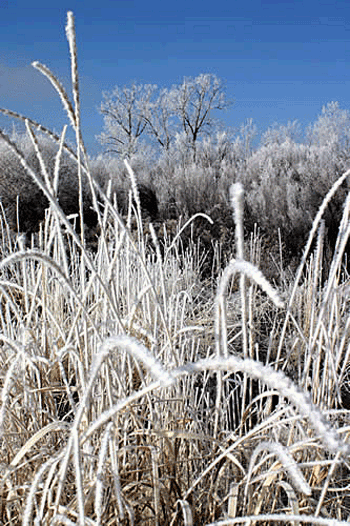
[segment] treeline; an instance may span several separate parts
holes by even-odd
[[[131,93],[125,88],[115,90],[108,100],[107,93],[100,110],[105,113],[105,134],[99,138],[105,144],[112,140],[113,132],[119,130],[114,139],[116,144],[129,137],[127,156],[140,181],[152,187],[157,194],[161,219],[165,220],[177,214],[188,217],[198,212],[212,213],[220,208],[222,216],[230,216],[229,188],[233,182],[241,181],[245,189],[245,223],[249,231],[257,224],[265,235],[277,240],[278,230],[290,256],[299,255],[319,206],[332,184],[350,165],[350,112],[340,108],[339,102],[332,102],[323,107],[320,116],[303,131],[297,121],[270,127],[261,137],[259,144],[254,147],[258,131],[251,120],[244,124],[236,134],[224,129],[220,123],[212,118],[212,111],[225,108],[228,104],[224,90],[224,84],[213,75],[202,75],[194,79],[185,79],[182,85],[169,91],[160,91],[163,102],[157,109],[166,108],[172,119],[156,120],[155,108],[148,99],[144,104],[137,103],[136,93],[156,93],[157,87],[149,88],[133,85],[130,89],[136,98],[127,110],[138,115],[138,127],[133,129],[143,130],[137,138],[135,133],[132,140],[114,120],[111,111],[112,105],[120,110],[119,115],[126,110],[120,99]],[[125,151],[111,152],[108,144],[105,153],[92,161],[93,170],[102,178],[112,176],[115,186],[128,184],[128,177],[122,161]],[[348,184],[345,184],[330,204],[325,217],[327,238],[332,246],[336,235]],[[156,147],[154,142],[156,123],[164,123],[162,140]],[[147,108],[147,117],[143,116],[143,109]],[[172,129],[172,134],[165,135],[166,130]]]
[[[123,211],[127,208],[130,181],[123,159],[127,158],[136,175],[145,205],[152,220],[161,226],[165,222],[188,218],[199,212],[208,214],[216,222],[211,227],[205,222],[198,222],[196,235],[206,237],[206,248],[225,238],[229,247],[232,241],[233,221],[229,193],[231,184],[240,181],[245,188],[245,225],[248,234],[258,225],[262,234],[274,244],[280,238],[284,244],[286,258],[299,257],[317,210],[334,181],[350,167],[350,113],[336,102],[332,102],[323,107],[321,115],[303,131],[297,121],[271,127],[262,134],[257,145],[257,130],[252,120],[247,121],[236,132],[227,129],[214,117],[215,113],[229,106],[224,83],[214,75],[201,75],[195,78],[186,78],[181,85],[161,90],[157,86],[133,84],[129,87],[117,88],[105,96],[100,108],[105,117],[105,130],[99,138],[107,150],[102,154],[89,160],[91,173],[105,192],[109,191]],[[35,230],[39,219],[43,219],[48,202],[5,143],[0,143],[0,187],[3,205],[10,222],[25,230]],[[65,213],[70,214],[79,213],[79,202],[76,161],[64,153],[61,157],[59,174],[53,175],[58,146],[48,139],[40,139],[40,147],[52,178],[57,177],[57,197]],[[349,184],[345,183],[330,204],[325,215],[326,238],[330,246],[334,246],[343,205]],[[37,173],[41,171],[32,141],[26,136],[15,136],[14,140],[28,163]],[[84,221],[93,224],[98,220],[96,214],[90,212],[94,205],[86,179],[84,185]]]

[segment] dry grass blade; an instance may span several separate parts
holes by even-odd
[[[12,468],[16,467],[25,455],[30,452],[30,449],[47,434],[60,431],[66,431],[69,429],[69,425],[64,422],[54,422],[49,424],[40,430],[28,440],[12,460],[8,467]]]
[[[288,498],[288,500],[291,510],[292,514],[296,516],[300,513],[299,509],[299,505],[297,497],[293,488],[291,485],[284,481],[278,481],[278,486],[282,488],[285,492]],[[300,526],[300,522],[296,521],[292,521],[292,526]]]
[[[228,509],[227,514],[229,518],[235,518],[237,514],[238,506],[239,485],[232,483],[230,487],[229,495],[228,500]]]
[[[177,508],[181,508],[183,521],[184,526],[193,526],[193,519],[190,505],[184,500],[179,500],[176,502]],[[170,522],[170,526],[173,526],[177,517],[178,517],[178,511],[177,511],[171,523]]]

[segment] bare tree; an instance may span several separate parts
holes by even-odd
[[[168,151],[176,133],[176,125],[174,121],[175,117],[175,108],[174,101],[171,97],[171,93],[166,88],[161,90],[156,100],[149,103],[144,112],[144,120],[148,123],[147,133],[151,138],[152,136],[164,150]]]
[[[195,156],[197,140],[202,133],[211,131],[216,123],[212,116],[212,110],[224,110],[232,104],[226,98],[226,90],[223,81],[213,74],[201,74],[194,78],[189,77],[185,78],[181,86],[177,87],[173,87],[169,95],[174,101],[175,109],[177,115],[180,120],[182,129],[186,134],[193,150]]]
[[[212,116],[212,111],[226,109],[231,103],[226,99],[224,82],[212,74],[202,74],[195,78],[185,78],[181,85],[159,91],[156,85],[144,84],[138,85],[134,83],[129,87],[119,88],[117,85],[111,93],[103,93],[104,101],[101,105],[101,112],[104,116],[105,130],[99,137],[100,141],[111,146],[109,151],[113,151],[122,156],[135,154],[138,139],[143,135],[167,152],[178,136],[184,134],[190,148],[195,156],[197,140],[204,131],[213,131],[215,122]]]
[[[148,111],[153,96],[157,89],[157,85],[141,84],[132,83],[130,87],[125,86],[120,89],[117,85],[112,92],[104,92],[103,95],[104,100],[101,104],[101,112],[104,116],[105,131],[98,137],[102,144],[107,144],[111,146],[109,151],[114,152],[122,156],[129,156],[135,153],[137,142],[140,137],[145,131],[148,123],[144,116]]]

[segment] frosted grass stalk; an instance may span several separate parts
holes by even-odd
[[[47,501],[51,496],[51,491],[50,487],[52,482],[52,479],[56,476],[57,472],[57,468],[56,463],[52,463],[51,466],[48,471],[42,492],[42,496],[40,504],[39,516],[41,520],[44,515],[45,509],[47,509],[46,506]],[[59,459],[56,461],[59,462]]]
[[[155,358],[146,347],[135,338],[127,335],[110,336],[101,346],[100,351],[103,355],[107,355],[116,347],[127,352],[130,355],[137,360],[143,362],[144,366],[148,369],[153,378],[159,381],[162,387],[168,387],[174,383],[174,379],[170,372],[166,371],[160,361]]]
[[[68,11],[67,14],[66,37],[69,45],[70,55],[71,68],[72,86],[73,95],[75,104],[75,115],[76,119],[80,118],[80,107],[79,84],[78,68],[77,59],[77,55],[76,36],[75,27],[74,16],[72,11]],[[76,120],[76,128],[80,130],[79,122]]]
[[[59,455],[55,457],[48,460],[43,464],[35,475],[30,487],[28,495],[26,499],[26,503],[24,512],[23,517],[22,526],[30,526],[34,523],[32,521],[33,507],[33,502],[35,498],[38,487],[41,482],[44,475],[45,471],[49,469],[57,463],[59,462],[62,456],[62,452]]]
[[[42,175],[46,185],[49,190],[49,192],[53,193],[53,188],[47,169],[40,150],[39,144],[37,138],[34,133],[29,124],[27,120],[25,123],[27,132],[32,142],[36,156],[38,160]]]
[[[317,239],[316,248],[316,252],[313,267],[312,295],[311,302],[310,328],[309,345],[309,350],[308,355],[311,356],[310,348],[316,315],[317,295],[317,287],[319,282],[321,278],[322,268],[322,257],[324,244],[325,228],[325,223],[322,219],[319,229]],[[304,372],[304,382],[306,381],[305,370]]]
[[[243,203],[244,191],[241,183],[236,183],[231,186],[230,191],[231,200],[233,208],[235,221],[236,254],[238,260],[244,260],[244,241],[243,218]],[[243,272],[240,277],[241,310],[242,316],[242,335],[243,353],[244,357],[248,357],[248,346],[247,323],[246,289],[245,286],[245,276]],[[245,400],[246,380],[244,378],[244,386],[243,401]]]
[[[78,509],[79,519],[78,519],[80,526],[85,526],[85,507],[84,503],[85,501],[84,497],[83,480],[82,472],[81,453],[79,441],[78,429],[74,426],[71,430],[70,440],[72,444],[74,465],[75,469],[76,495],[78,503]]]
[[[32,65],[48,78],[60,96],[63,106],[67,113],[73,129],[75,131],[77,148],[77,156],[73,154],[78,166],[79,196],[79,202],[81,229],[81,242],[84,246],[83,198],[82,191],[82,169],[86,173],[90,186],[94,208],[98,216],[99,221],[101,224],[101,217],[96,195],[95,189],[98,185],[92,178],[90,173],[88,159],[81,132],[80,119],[80,105],[79,82],[77,59],[76,32],[75,31],[74,16],[70,10],[67,14],[66,36],[69,44],[71,68],[72,88],[74,103],[74,109],[65,90],[58,80],[49,69],[38,62],[33,62]],[[83,154],[86,167],[83,167],[81,161],[81,151]]]
[[[170,253],[172,249],[176,244],[177,241],[180,237],[183,232],[196,218],[201,217],[205,219],[212,225],[214,224],[213,220],[207,215],[203,213],[200,212],[195,214],[189,219],[188,219],[175,236],[172,241],[170,245],[165,252],[164,261],[166,261],[169,253]]]
[[[4,383],[1,393],[1,398],[0,421],[0,437],[2,436],[5,416],[8,402],[10,397],[10,391],[12,387],[14,380],[17,374],[16,369],[21,360],[25,360],[25,354],[22,349],[16,347],[17,354],[15,358],[10,366],[7,371]],[[7,341],[3,336],[2,341]],[[12,341],[10,345],[14,345]]]
[[[337,433],[325,419],[321,412],[312,402],[307,393],[303,393],[283,372],[274,370],[271,366],[265,365],[250,359],[242,359],[235,356],[231,356],[226,359],[222,358],[208,359],[185,365],[171,372],[174,377],[183,374],[192,374],[206,370],[211,370],[215,371],[220,370],[237,372],[240,371],[246,373],[253,378],[259,380],[271,388],[277,390],[281,395],[289,400],[292,404],[296,406],[302,416],[308,418],[314,430],[328,450],[333,453],[339,453],[346,456],[349,452],[349,445],[339,439]]]
[[[101,526],[102,514],[103,493],[104,489],[104,480],[103,480],[106,463],[107,452],[111,434],[114,426],[114,422],[110,422],[106,427],[102,437],[101,445],[98,458],[98,464],[96,474],[95,504],[96,522],[97,526]]]
[[[181,507],[184,525],[185,526],[193,526],[193,518],[191,508],[188,502],[184,500],[179,499],[176,503],[176,507],[179,508],[179,506]],[[175,525],[176,516],[177,518],[177,512],[170,525],[171,526]]]
[[[220,281],[216,297],[215,312],[215,327],[216,353],[218,357],[221,355],[221,346],[222,348],[224,357],[228,357],[227,336],[227,320],[225,296],[230,277],[234,275],[236,271],[229,266],[225,269]],[[231,185],[230,192],[231,201],[234,214],[235,224],[236,254],[238,259],[244,259],[243,211],[243,197],[244,193],[243,186],[239,183]],[[247,321],[245,283],[244,273],[240,277],[241,311],[241,317],[243,354],[246,358],[248,354]],[[222,373],[218,371],[216,375],[217,379],[217,383],[215,407],[214,438],[216,438],[218,434],[219,418],[223,395],[223,382]],[[243,398],[242,413],[244,410],[244,402],[246,398],[246,390],[247,384],[246,377],[243,378]]]
[[[74,129],[76,137],[77,153],[78,180],[79,186],[79,210],[81,234],[81,242],[84,246],[84,238],[83,204],[82,181],[81,156],[81,151],[86,154],[81,132],[80,117],[80,106],[79,83],[77,60],[77,55],[76,36],[73,12],[69,11],[67,15],[66,36],[68,41],[70,53],[72,88],[74,103],[75,124]],[[82,264],[81,269],[81,281],[83,289],[85,284],[85,273]],[[93,188],[91,188],[92,192],[93,194]]]
[[[59,173],[62,155],[63,154],[64,144],[67,128],[67,124],[63,128],[59,144],[59,147],[55,159],[53,179],[53,195],[56,199],[58,197],[59,183]],[[69,276],[69,267],[67,257],[67,252],[65,248],[64,243],[62,232],[60,228],[57,228],[56,230],[61,253],[63,262],[63,266],[65,274]]]
[[[243,186],[239,183],[231,186],[230,191],[231,201],[234,213],[235,223],[236,250],[237,258],[231,261],[224,271],[220,281],[215,300],[215,328],[216,350],[217,357],[223,354],[224,358],[228,356],[227,337],[227,322],[225,297],[229,282],[236,272],[240,272],[241,318],[243,355],[246,359],[250,353],[248,352],[247,315],[245,280],[246,276],[255,281],[267,293],[277,306],[283,307],[283,303],[280,299],[277,293],[269,283],[258,268],[244,260],[243,210],[243,199],[244,193]],[[218,430],[220,409],[222,401],[223,387],[222,374],[217,372],[217,390],[215,408],[214,437],[216,437]],[[243,381],[242,405],[241,409],[244,414],[245,406],[247,383],[247,379],[245,375]]]
[[[270,442],[262,441],[255,449],[252,454],[250,461],[245,489],[245,497],[247,497],[249,484],[257,457],[262,452],[266,450],[276,455],[287,472],[296,489],[307,496],[311,496],[312,492],[310,487],[303,475],[294,459],[287,449],[278,442]]]
[[[157,237],[152,223],[150,223],[149,226],[150,231],[153,243],[155,247],[156,251],[157,258],[157,262],[159,266],[159,275],[162,294],[164,316],[168,316],[167,315],[169,311],[168,304],[168,296],[166,292],[163,265],[162,257],[160,249],[159,242]]]
[[[215,332],[217,356],[223,355],[224,357],[228,357],[227,343],[226,318],[226,312],[225,299],[230,280],[235,276],[236,272],[240,272],[252,280],[261,287],[263,291],[267,294],[277,307],[282,308],[284,307],[284,303],[280,298],[277,291],[272,286],[264,276],[262,272],[254,265],[246,261],[233,259],[226,267],[220,280],[215,300]],[[221,345],[223,348],[223,353],[221,353]]]
[[[281,299],[278,293],[268,281],[257,267],[251,263],[244,260],[233,259],[224,270],[223,274],[218,287],[217,295],[216,297],[224,296],[230,280],[236,272],[240,272],[260,286],[264,292],[268,295],[275,305],[280,308],[284,308],[284,303]]]
[[[159,519],[160,497],[160,492],[159,469],[159,457],[157,449],[153,446],[148,446],[150,447],[152,463],[153,488],[154,505],[155,521],[155,526],[159,526]]]
[[[137,182],[136,179],[135,174],[129,163],[127,159],[124,159],[124,163],[126,167],[129,174],[133,194],[136,204],[137,211],[139,219],[141,219],[141,205],[139,193],[137,186]],[[142,224],[140,224],[141,228],[142,230]],[[141,220],[140,223],[142,223]]]
[[[122,490],[120,481],[119,468],[119,461],[118,457],[119,449],[119,436],[114,441],[114,437],[110,436],[109,443],[109,452],[111,464],[112,473],[116,498],[120,519],[122,522],[124,519],[124,512],[123,505]],[[130,509],[126,503],[125,506],[130,512]]]
[[[32,66],[43,74],[51,83],[56,90],[61,100],[63,106],[65,110],[74,130],[76,126],[74,109],[65,90],[63,86],[47,66],[44,65],[37,61],[32,62]]]
[[[233,259],[226,267],[220,280],[215,300],[215,329],[216,353],[218,357],[222,355],[226,358],[228,357],[227,336],[227,328],[226,303],[225,298],[227,293],[227,289],[230,281],[235,275],[238,272],[254,281],[265,291],[276,306],[282,308],[284,305],[277,292],[270,284],[259,269],[254,265],[246,261]],[[222,382],[221,373],[217,373],[217,380],[216,411],[214,427],[214,437],[217,436],[218,421],[221,404],[222,392],[223,387]],[[246,307],[242,311],[242,331],[247,322],[244,322],[246,316]],[[245,393],[246,381],[244,387],[243,400],[245,400]],[[241,299],[245,298],[245,294],[242,294]],[[245,409],[242,405],[242,411]]]
[[[243,187],[241,183],[235,183],[230,188],[230,194],[231,202],[234,213],[235,227],[236,249],[236,254],[238,259],[244,259],[244,242],[243,219],[243,203],[244,191]]]
[[[53,192],[54,196],[58,196],[59,174],[59,170],[64,147],[64,143],[66,135],[67,129],[67,125],[64,125],[59,143],[59,147],[55,158],[54,172],[53,183]]]
[[[90,371],[89,378],[90,378],[74,422],[74,428],[78,428],[84,411],[87,407],[91,391],[103,362],[115,348],[125,351],[135,359],[142,362],[149,371],[152,376],[157,379],[156,385],[163,387],[167,387],[175,383],[171,373],[167,372],[159,361],[150,353],[148,349],[135,338],[127,335],[118,335],[107,338],[103,343],[94,358]],[[117,404],[101,415],[97,422],[99,423],[104,414],[115,414],[119,409],[119,404]],[[128,399],[126,399],[120,404],[128,403]]]

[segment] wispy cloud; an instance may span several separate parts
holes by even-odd
[[[37,72],[31,65],[9,66],[0,62],[0,92],[1,106],[8,106],[8,103],[25,101],[27,102],[52,99],[56,96],[54,90],[44,77]]]

